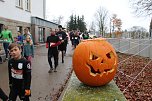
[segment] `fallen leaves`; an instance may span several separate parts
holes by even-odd
[[[115,81],[117,85],[124,94],[127,100],[130,101],[152,101],[152,64],[151,59],[139,56],[134,56],[130,58],[129,57],[133,55],[121,54],[123,53],[118,53],[118,57],[119,63],[118,70],[115,77],[114,81]],[[128,58],[130,59],[127,59]],[[123,61],[124,60],[126,61]],[[121,62],[122,61],[124,62]]]

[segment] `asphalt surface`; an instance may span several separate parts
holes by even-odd
[[[57,95],[59,98],[59,94],[62,90],[61,89],[67,80],[67,78],[72,69],[72,55],[73,51],[71,46],[72,45],[68,44],[67,53],[66,52],[64,63],[61,62],[61,52],[59,55],[59,64],[57,68],[57,72],[48,73],[49,67],[49,65],[47,59],[47,48],[46,50],[45,46],[37,46],[35,49],[35,55],[32,61],[32,77],[31,90],[32,96],[30,97],[31,101],[56,101],[53,99],[56,99]],[[0,64],[0,86],[8,96],[9,93],[8,78],[7,61],[2,64]],[[21,100],[16,100],[19,101]]]

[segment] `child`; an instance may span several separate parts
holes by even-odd
[[[20,99],[24,101],[29,101],[29,97],[31,94],[30,88],[31,82],[31,67],[30,62],[23,57],[22,57],[21,53],[21,49],[20,45],[16,43],[11,43],[13,44],[10,44],[8,48],[9,50],[9,52],[12,58],[8,61],[8,65],[9,77],[9,84],[10,88],[9,101],[16,101],[17,96],[19,96]]]
[[[24,57],[31,62],[29,63],[31,63],[32,56],[34,59],[34,48],[32,39],[30,35],[27,35],[24,41],[23,49],[24,53],[23,51],[24,55]]]

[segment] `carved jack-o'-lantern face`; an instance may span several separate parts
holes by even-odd
[[[93,39],[84,41],[79,44],[75,50],[73,56],[73,68],[75,73],[79,80],[88,85],[93,86],[99,86],[104,85],[109,82],[114,78],[117,68],[117,56],[114,49],[113,48],[105,39],[97,38],[98,39]]]

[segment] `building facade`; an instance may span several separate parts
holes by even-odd
[[[7,25],[10,31],[11,30],[12,32],[14,37],[17,36],[17,31],[21,31],[19,32],[23,33],[24,28],[28,27],[33,37],[34,41],[34,43],[45,42],[46,38],[49,34],[49,29],[52,28],[57,28],[58,25],[52,22],[45,20],[46,2],[45,0],[0,0],[0,32],[2,29],[3,25]]]

